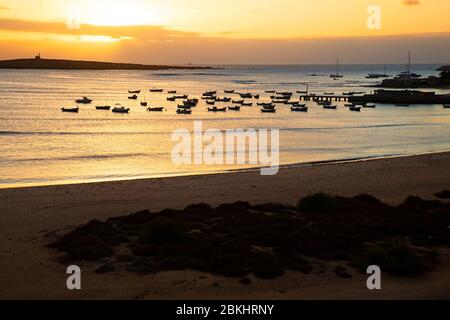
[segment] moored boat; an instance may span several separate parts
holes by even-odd
[[[450,108],[450,104],[445,104],[442,106],[446,109]]]
[[[118,107],[114,107],[112,110],[113,113],[128,113],[130,109],[128,108],[126,108],[122,106]]]
[[[240,111],[241,107],[242,106],[229,106],[228,109],[234,111]]]
[[[219,108],[215,106],[213,107],[208,107],[208,111],[211,112],[226,112],[227,108],[226,107],[220,108]]]
[[[304,106],[292,106],[291,109],[291,111],[296,112],[306,112],[308,111],[308,107]]]
[[[335,110],[337,109],[337,105],[323,105],[323,108],[326,109],[330,109]]]
[[[79,107],[70,108],[62,107],[61,110],[63,112],[74,113],[78,113],[79,109]]]
[[[95,108],[98,110],[110,110],[111,108],[111,106],[96,106]]]
[[[139,103],[141,104],[140,105],[144,107],[145,107],[149,104],[148,103],[143,101]]]
[[[222,97],[216,97],[216,101],[219,102],[231,102],[231,98],[226,97],[220,98]]]
[[[76,99],[75,102],[81,104],[89,104],[94,100],[87,98],[89,97],[83,97],[80,99]]]
[[[149,90],[150,92],[155,93],[162,93],[163,91],[163,89],[155,88],[153,88]]]
[[[190,109],[177,109],[177,114],[191,114],[192,112],[192,110]]]
[[[357,106],[352,106],[348,109],[351,111],[361,112],[359,111],[361,111],[361,107]]]
[[[131,94],[138,94],[142,91],[140,90],[128,90],[128,93]]]
[[[129,96],[128,99],[133,100],[137,100],[138,96],[136,95],[131,95],[133,96]]]
[[[263,113],[276,113],[276,109],[274,108],[269,109],[267,108],[262,108],[261,111]]]
[[[228,94],[232,94],[236,91],[234,90],[224,90],[224,93]]]
[[[153,112],[162,112],[164,109],[164,107],[150,107],[146,109],[148,110],[146,111]]]

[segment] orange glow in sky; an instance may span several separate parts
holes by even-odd
[[[7,41],[12,55],[13,42],[40,40],[46,48],[55,47],[54,41],[91,42],[115,42],[132,43],[135,51],[139,43],[143,45],[159,41],[170,42],[177,41],[202,42],[243,40],[268,40],[275,41],[312,40],[341,37],[361,37],[428,34],[450,34],[450,23],[448,17],[450,10],[450,0],[340,0],[231,0],[225,1],[205,0],[41,0],[0,0],[0,42]],[[369,17],[367,9],[371,4],[380,7],[380,29],[369,29],[366,24]],[[55,49],[51,49],[51,54],[59,54]],[[26,46],[21,42],[21,49]]]

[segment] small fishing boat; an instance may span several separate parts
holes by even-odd
[[[207,100],[206,103],[208,105],[215,105],[215,101],[213,101]]]
[[[179,99],[188,99],[188,95],[177,95],[173,96],[176,100]]]
[[[162,93],[163,91],[163,89],[155,88],[148,90],[153,93]]]
[[[300,102],[298,101],[287,101],[285,104],[289,105],[294,106],[298,105]]]
[[[210,96],[202,96],[201,99],[206,100],[213,100],[215,101],[217,97],[214,95]]]
[[[140,102],[140,104],[141,106],[145,107],[149,104],[146,102]]]
[[[185,103],[183,104],[178,105],[178,108],[181,109],[191,109],[192,107],[192,105]]]
[[[231,98],[223,97],[224,98],[216,97],[216,101],[219,102],[231,102]]]
[[[376,108],[376,105],[374,104],[364,104],[363,107],[366,108]]]
[[[291,111],[296,112],[306,112],[308,111],[308,107],[304,106],[292,106],[291,109]]]
[[[244,102],[240,104],[243,106],[253,106],[253,103],[251,102]]]
[[[177,114],[191,114],[192,112],[192,110],[190,109],[177,109]]]
[[[111,106],[96,106],[95,108],[98,110],[110,110],[111,108]]]
[[[265,93],[275,93],[275,90],[265,90]]]
[[[404,103],[406,104],[398,103],[400,104],[395,104],[396,107],[408,107],[411,105]]]
[[[176,94],[177,92],[177,90],[172,90],[168,91],[168,94]]]
[[[334,92],[324,92],[325,95],[334,95]]]
[[[348,109],[351,111],[361,112],[359,111],[361,111],[361,107],[356,106],[352,106]]]
[[[294,94],[291,92],[278,92],[277,90],[276,94],[283,96],[291,96]]]
[[[337,109],[337,105],[323,105],[323,108],[326,109],[330,109],[335,110]]]
[[[247,98],[251,98],[254,96],[250,93],[239,93],[240,97],[244,99]]]
[[[141,90],[128,90],[128,93],[131,94],[137,94],[141,93]]]
[[[308,94],[308,91],[305,91],[297,90],[297,93],[300,94]]]
[[[126,108],[122,106],[120,107],[114,107],[112,110],[113,113],[128,113],[130,109],[128,108]]]
[[[192,107],[196,107],[198,105],[199,101],[198,99],[194,98],[192,99],[186,99],[188,100],[183,103],[187,104],[186,103],[191,105]]]
[[[352,107],[355,105],[351,103],[349,104],[345,104],[345,107]]]
[[[232,94],[236,91],[234,90],[224,90],[224,93],[228,94]]]
[[[208,111],[211,112],[226,112],[227,108],[226,107],[220,108],[219,108],[215,106],[213,107],[208,107]]]
[[[207,91],[203,93],[203,96],[215,96],[217,93],[217,91]]]
[[[331,105],[331,101],[318,101],[317,104],[320,105],[324,106],[327,105]]]
[[[164,109],[164,107],[150,107],[146,109],[148,110],[146,111],[153,112],[162,112]]]
[[[262,113],[276,113],[276,109],[275,108],[271,109],[263,108],[261,110]]]
[[[271,103],[276,104],[286,104],[286,102],[290,101],[287,99],[275,99],[271,101],[273,102]]]
[[[138,96],[136,95],[131,95],[133,96],[129,96],[128,99],[133,100],[137,100]]]
[[[79,109],[79,107],[72,108],[68,108],[62,107],[61,110],[63,112],[74,113],[78,113]]]
[[[258,93],[256,96],[255,94],[253,98],[258,100],[260,97],[260,96]]]
[[[275,109],[275,105],[265,105],[261,108],[264,109]]]
[[[352,96],[356,93],[352,92],[343,92],[343,95],[348,96]]]
[[[450,104],[445,104],[444,103],[443,108],[446,109],[450,108]]]
[[[257,103],[258,106],[264,106],[262,107],[267,106],[274,106],[273,103],[269,102],[265,103],[267,102],[263,102],[261,103]]]
[[[176,97],[172,96],[171,97],[167,97],[167,100],[170,101],[176,101]]]
[[[240,111],[241,107],[242,106],[229,106],[228,109],[234,111]]]
[[[83,97],[80,99],[75,100],[76,103],[83,104],[90,104],[93,100],[86,97]]]
[[[244,100],[232,100],[232,103],[236,104],[240,104],[244,103]]]

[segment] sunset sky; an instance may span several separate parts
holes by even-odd
[[[344,63],[404,63],[407,50],[411,49],[417,62],[428,62],[447,63],[450,56],[450,0],[444,0],[230,0],[226,1],[206,0],[68,0],[0,0],[0,59],[31,56],[39,52],[46,57],[54,57],[154,63],[184,64],[190,62],[199,64],[244,63],[280,64],[297,63],[332,63],[338,55]],[[381,29],[369,29],[366,24],[369,17],[367,10],[370,5],[377,5],[381,10]]]

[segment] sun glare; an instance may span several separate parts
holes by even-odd
[[[109,1],[96,1],[89,5],[86,11],[83,12],[83,23],[102,26],[118,26],[141,25],[159,25],[163,23],[163,12],[140,3],[132,3],[132,1],[120,1],[115,2]]]

